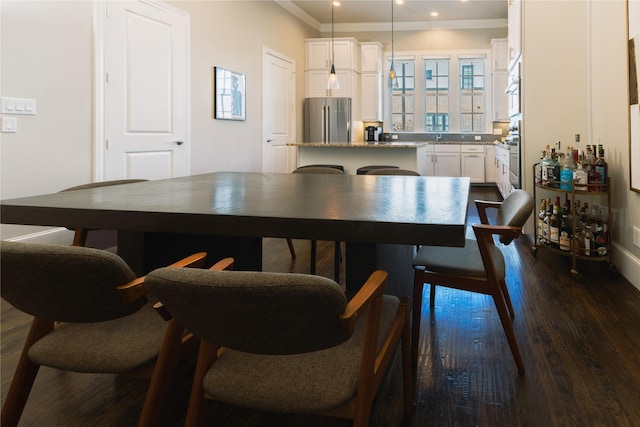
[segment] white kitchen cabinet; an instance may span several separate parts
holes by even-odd
[[[382,52],[383,46],[381,42],[364,42],[360,43],[361,49],[361,60],[360,71],[363,73],[382,73],[382,66],[383,56]]]
[[[428,176],[448,176],[457,177],[461,176],[461,162],[460,145],[456,144],[429,144],[427,151],[427,168],[426,168]]]
[[[307,70],[305,73],[306,87],[306,97],[349,97],[354,98],[360,93],[359,86],[360,83],[359,74],[354,71],[344,70],[336,71],[339,84],[339,89],[335,89],[330,91],[327,90],[327,84],[329,76],[329,70]]]
[[[508,97],[506,90],[509,78],[508,71],[508,43],[507,39],[491,39],[492,55],[492,95],[493,121],[509,121]]]
[[[508,0],[508,68],[511,69],[518,60],[521,55],[522,43],[522,0]]]
[[[499,145],[495,147],[497,172],[496,181],[497,186],[503,198],[506,198],[512,190],[512,187],[509,178],[509,150],[506,148]]]
[[[462,145],[461,148],[460,160],[461,176],[466,176],[470,177],[470,183],[485,183],[485,171],[484,148],[482,145]]]
[[[491,145],[484,146],[485,176],[485,183],[495,183],[496,181],[497,170],[496,161],[495,150],[495,146]]]
[[[331,38],[319,38],[315,39],[305,39],[306,53],[306,70],[330,70],[333,58],[336,70],[347,70],[360,71],[360,44],[355,38],[335,38],[333,43],[335,50],[335,55],[332,55],[331,47],[332,43]]]
[[[382,85],[383,78],[382,73],[376,73],[362,73],[361,76],[362,99],[361,107],[362,119],[364,121],[379,122],[383,121]]]

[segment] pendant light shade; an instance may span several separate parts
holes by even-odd
[[[332,10],[331,33],[332,31],[331,40],[331,51],[332,55],[331,66],[329,77],[327,84],[327,91],[329,96],[331,96],[331,90],[339,90],[339,84],[337,76],[335,69],[335,58],[334,35],[334,5],[332,2]]]

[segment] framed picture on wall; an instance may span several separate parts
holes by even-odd
[[[640,0],[627,0],[628,48],[628,73],[629,95],[629,116],[630,160],[630,184],[631,190],[640,192],[640,111],[638,75],[640,71]]]
[[[214,110],[216,119],[231,120],[246,120],[246,78],[244,74],[226,69],[221,67],[214,67]]]

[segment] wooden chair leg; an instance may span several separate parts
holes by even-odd
[[[412,326],[411,349],[410,353],[412,361],[411,362],[413,378],[417,378],[417,363],[419,352],[420,328],[424,282],[419,271],[415,271],[414,274],[413,299],[412,314]]]
[[[338,283],[339,283],[340,276],[340,272],[341,250],[341,244],[339,241],[335,241],[334,246],[335,244],[334,255],[334,281]]]
[[[312,239],[311,243],[310,264],[310,274],[316,274],[316,266],[317,246],[317,241]]]
[[[413,374],[411,336],[408,313],[406,313],[406,318],[402,333],[402,345],[401,343],[402,359],[403,385],[404,417],[405,421],[409,421],[413,415],[413,387],[415,379]]]
[[[294,259],[296,258],[296,254],[295,249],[293,245],[292,239],[288,238],[286,239],[288,246],[292,259]]]
[[[196,427],[202,425],[205,414],[202,407],[204,400],[203,380],[211,365],[216,360],[218,347],[212,343],[205,341],[201,341],[195,371],[185,423],[185,427]]]
[[[498,295],[494,292],[492,296],[497,309],[505,333],[513,356],[517,366],[518,371],[520,374],[524,374],[525,370],[518,344],[513,328],[512,320],[510,316],[502,295]]]
[[[435,301],[436,285],[434,284],[430,284],[430,308],[433,309],[434,309]]]
[[[510,317],[513,318],[515,317],[515,314],[506,283],[503,279],[500,282],[500,286],[502,291],[505,302],[509,311]]]
[[[177,323],[174,319],[167,321],[166,330],[156,363],[153,372],[141,414],[138,423],[138,427],[150,427],[158,425],[160,413],[179,363],[183,341],[184,328]]]
[[[4,403],[0,417],[0,424],[4,427],[12,427],[17,426],[40,366],[31,362],[28,357],[28,351],[33,344],[53,330],[54,325],[53,321],[34,318],[24,345],[17,367]]]

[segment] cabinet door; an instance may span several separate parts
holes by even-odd
[[[382,112],[382,75],[379,73],[364,73],[361,75],[362,87],[362,106],[362,121],[383,121]]]
[[[376,42],[374,43],[361,43],[361,67],[360,71],[363,73],[369,72],[374,73],[380,73],[382,68],[382,45]]]
[[[466,176],[470,177],[471,183],[484,183],[485,178],[484,173],[484,153],[461,153],[461,176]]]
[[[521,0],[509,0],[508,5],[508,49],[509,69],[516,63],[521,54],[522,27],[521,20]]]
[[[358,92],[354,92],[353,79],[353,72],[347,71],[336,71],[339,84],[339,89],[331,91],[331,94],[327,89],[327,84],[329,76],[329,70],[311,70],[306,72],[306,97],[348,97],[355,98]]]
[[[436,153],[435,170],[435,176],[444,176],[457,177],[461,176],[460,153]]]
[[[485,183],[496,183],[496,176],[497,170],[495,154],[495,147],[491,146],[485,146]]]
[[[330,62],[331,55],[330,48],[330,41],[321,40],[306,41],[306,68],[310,70],[317,69],[329,69],[331,65]]]
[[[494,71],[492,76],[493,92],[493,116],[495,121],[502,120],[504,121],[509,120],[509,98],[506,89],[508,85],[508,72],[504,71]]]
[[[426,166],[426,172],[425,176],[435,176],[435,156],[433,152],[429,151],[426,156],[427,157]]]

